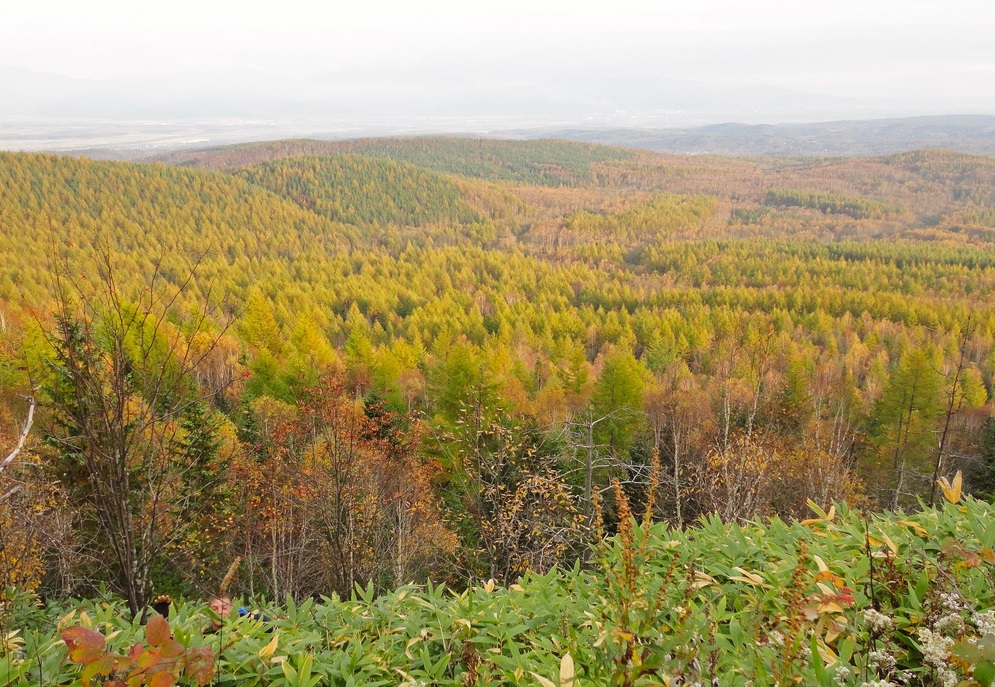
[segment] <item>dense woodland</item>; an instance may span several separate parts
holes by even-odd
[[[0,583],[59,597],[93,594],[103,584],[139,612],[157,592],[206,596],[239,558],[233,590],[280,599],[436,580],[461,587],[478,578],[510,583],[522,574],[585,562],[600,531],[619,526],[619,500],[610,485],[651,507],[652,518],[681,529],[712,513],[727,521],[808,515],[809,505],[845,501],[857,509],[918,509],[939,499],[935,480],[963,471],[966,491],[985,499],[995,493],[995,346],[995,159],[933,150],[866,159],[732,159],[662,155],[561,142],[402,139],[340,143],[297,141],[240,146],[145,165],[0,152],[0,439],[13,449],[34,398],[38,405],[25,448],[0,474]]]

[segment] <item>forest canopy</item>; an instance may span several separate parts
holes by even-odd
[[[299,598],[372,584],[378,591],[429,578],[460,585],[477,578],[504,580],[585,560],[600,528],[619,526],[613,479],[629,497],[652,504],[652,517],[680,528],[714,512],[727,520],[802,516],[837,499],[867,509],[916,508],[939,499],[935,480],[962,472],[965,491],[984,498],[995,494],[995,425],[991,401],[995,368],[994,159],[934,151],[854,160],[685,158],[562,142],[390,139],[348,142],[276,141],[189,154],[179,164],[106,162],[45,155],[0,153],[0,379],[3,446],[15,445],[31,395],[39,404],[27,451],[0,473],[0,495],[18,487],[0,506],[0,582],[60,596],[91,593],[105,582],[140,609],[155,590],[203,594],[239,559],[238,588],[246,593]],[[96,492],[114,440],[122,446],[117,470],[139,485],[128,520],[116,523],[84,505],[121,497]],[[131,429],[112,436],[96,432],[98,416]],[[119,541],[142,532],[144,548],[119,549]]]

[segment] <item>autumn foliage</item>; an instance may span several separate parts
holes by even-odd
[[[145,643],[135,643],[124,655],[107,650],[106,639],[99,633],[82,625],[65,628],[60,634],[67,647],[69,660],[82,666],[80,681],[84,687],[96,684],[105,687],[172,687],[178,684],[194,684],[203,687],[211,681],[214,673],[214,655],[210,647],[188,648],[175,639],[165,618],[160,615],[152,615],[145,629]]]
[[[0,508],[0,579],[59,598],[95,595],[104,583],[141,615],[152,592],[209,595],[235,559],[234,592],[294,599],[426,580],[511,582],[520,574],[586,561],[598,516],[609,533],[621,524],[613,479],[629,499],[652,504],[652,517],[683,528],[717,512],[729,520],[802,516],[812,502],[909,509],[938,500],[937,481],[962,470],[964,493],[995,494],[995,422],[992,418],[995,324],[993,159],[935,151],[853,160],[756,160],[658,155],[560,142],[413,139],[277,142],[187,154],[183,164],[134,164],[26,154],[0,153],[0,441],[10,446],[24,415],[23,395],[39,388],[39,416],[23,455],[0,475],[0,495],[18,489]],[[659,479],[649,481],[653,455],[659,456]]]

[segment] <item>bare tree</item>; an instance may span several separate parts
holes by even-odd
[[[203,505],[216,466],[204,464],[211,459],[190,440],[194,432],[185,421],[205,399],[200,396],[193,372],[213,347],[192,348],[187,342],[205,328],[212,309],[203,307],[186,335],[166,320],[194,276],[195,264],[183,282],[172,288],[160,286],[158,267],[141,295],[131,301],[121,292],[108,251],[99,257],[99,280],[84,282],[95,286],[84,289],[81,280],[68,278],[64,266],[56,271],[55,326],[46,332],[53,352],[45,391],[52,422],[46,433],[59,476],[82,522],[103,550],[109,584],[125,597],[132,614],[144,613],[152,586],[151,571],[168,545],[186,532],[190,514]]]
[[[714,419],[710,405],[693,374],[684,366],[674,365],[658,378],[657,384],[646,394],[646,410],[655,446],[667,467],[658,475],[662,486],[668,493],[669,517],[678,528],[684,527],[704,466],[706,437],[715,433]]]
[[[44,551],[53,545],[67,540],[59,511],[52,507],[55,501],[52,487],[36,480],[34,474],[37,463],[25,453],[35,414],[35,399],[33,392],[26,399],[28,404],[26,418],[17,425],[13,448],[5,458],[0,458],[0,588],[9,586],[33,589],[40,581],[47,567],[44,562]],[[0,618],[4,611],[0,607]]]
[[[10,467],[21,452],[23,450],[33,424],[36,402],[33,392],[27,399],[29,404],[28,409],[27,416],[20,431],[16,445],[3,461],[0,461],[0,474]],[[0,504],[2,504],[21,490],[22,486],[18,484],[11,487],[4,493],[0,497]]]
[[[608,476],[614,476],[620,484],[628,486],[633,484],[643,486],[648,484],[649,467],[634,464],[606,443],[598,443],[596,436],[599,425],[621,418],[641,416],[640,411],[630,407],[623,407],[604,414],[598,414],[590,407],[565,425],[565,437],[570,453],[567,462],[568,467],[561,472],[564,478],[573,479],[573,475],[579,472],[583,474],[584,482],[580,499],[587,526],[591,525],[596,517],[595,508],[596,496],[613,489]]]

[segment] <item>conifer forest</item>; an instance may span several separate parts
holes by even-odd
[[[173,153],[140,164],[35,153],[0,153],[0,687],[79,685],[85,687],[435,685],[652,685],[991,686],[995,677],[995,158],[933,149],[867,158],[686,156],[555,140],[496,140],[436,137],[326,141],[298,139]],[[209,597],[230,596],[245,613],[211,615]]]

